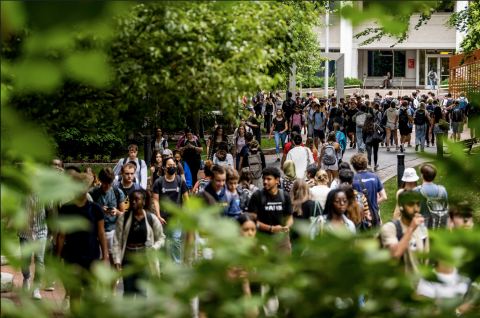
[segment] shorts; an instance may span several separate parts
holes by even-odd
[[[399,127],[401,137],[402,136],[409,136],[407,135],[411,133],[409,126],[408,128],[408,125],[403,126],[403,125]]]
[[[319,137],[321,139],[325,139],[325,134],[324,130],[320,130],[314,129],[314,137]]]
[[[453,132],[454,133],[463,133],[463,122],[452,122]]]
[[[396,128],[394,123],[391,123],[387,122],[386,127],[386,128],[391,130],[395,130]]]
[[[350,124],[348,124],[347,130],[347,134],[352,133],[356,133],[356,124],[354,123]]]
[[[258,108],[254,108],[255,114],[258,116],[262,114],[262,108],[260,107]]]
[[[107,249],[108,255],[112,255],[113,257],[113,242],[115,234],[115,230],[113,230],[111,231],[105,232],[106,236],[107,244]],[[100,247],[100,251],[101,251],[100,258],[103,258],[103,254],[101,250],[101,246]]]

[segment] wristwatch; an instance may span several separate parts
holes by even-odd
[[[271,224],[269,232],[273,233],[272,232],[273,226]]]

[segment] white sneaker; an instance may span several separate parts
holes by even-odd
[[[40,300],[42,298],[40,294],[39,288],[35,288],[35,289],[32,294],[32,298],[36,300]]]
[[[28,279],[24,278],[22,285],[23,290],[26,291],[30,290],[30,279]]]
[[[63,300],[62,301],[61,305],[61,309],[63,312],[67,312],[69,310],[70,306],[70,296],[65,296]]]
[[[46,291],[53,291],[55,290],[54,286],[54,282],[51,282],[47,283],[44,289]]]
[[[383,88],[383,85],[380,85],[379,88]]]

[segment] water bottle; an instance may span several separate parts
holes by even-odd
[[[419,227],[419,234],[422,240],[425,240],[427,238],[428,234],[428,230],[424,222],[423,222],[419,225],[418,229]]]

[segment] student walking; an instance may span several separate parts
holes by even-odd
[[[150,176],[149,189],[152,189],[153,187],[154,182],[159,178],[159,171],[161,170],[162,166],[162,155],[160,151],[155,151],[152,156],[151,163],[150,172]]]
[[[242,212],[235,199],[233,194],[227,189],[226,180],[226,173],[225,168],[217,165],[212,167],[211,171],[212,175],[211,180],[205,188],[205,191],[213,197],[217,203],[223,207],[223,212],[221,216],[228,217],[232,219],[237,219]]]
[[[357,108],[356,103],[353,101],[349,101],[349,107],[346,112],[346,118],[348,127],[347,128],[347,133],[348,137],[350,140],[350,148],[356,148],[357,143],[356,128],[356,124],[353,118],[359,111]]]
[[[163,136],[162,129],[160,128],[156,128],[155,132],[156,136],[152,139],[151,144],[151,155],[150,160],[152,160],[153,155],[155,151],[159,151],[161,153],[166,149],[168,149],[168,142]]]
[[[312,124],[313,128],[312,129],[312,133],[315,139],[315,146],[318,150],[319,149],[318,145],[319,141],[324,142],[325,140],[325,135],[324,128],[325,130],[327,120],[326,115],[324,110],[324,106],[320,106],[319,104],[315,104],[314,106],[315,112],[313,116]]]
[[[135,178],[142,189],[147,189],[148,173],[147,166],[144,160],[137,158],[138,150],[138,145],[132,144],[128,146],[129,157],[121,159],[119,161],[113,170],[115,176],[119,176],[121,169],[123,165],[129,162],[135,162],[137,169],[135,173]]]
[[[115,234],[113,246],[116,270],[123,271],[124,269],[128,271],[135,266],[136,270],[130,275],[123,275],[124,296],[137,296],[137,302],[141,296],[144,300],[147,296],[147,290],[143,287],[142,280],[148,280],[149,277],[160,277],[160,268],[158,259],[148,257],[147,253],[159,250],[165,243],[165,237],[161,223],[158,218],[154,217],[151,213],[145,211],[145,209],[150,207],[150,198],[147,191],[142,190],[136,190],[131,193],[129,198],[130,204],[129,211],[121,215],[118,220],[118,229]],[[149,269],[138,270],[138,266],[132,261],[139,258],[144,258],[148,259]]]
[[[364,138],[363,140],[362,133],[362,129],[365,123],[366,118],[367,118],[366,108],[365,104],[360,106],[360,111],[355,114],[352,119],[356,126],[356,138],[358,145],[358,147],[357,152],[361,152],[364,153],[365,149]]]
[[[296,134],[293,139],[295,147],[291,149],[287,156],[286,160],[292,160],[295,164],[296,174],[297,178],[305,179],[305,172],[308,166],[314,163],[313,155],[310,149],[302,146],[302,138],[300,134]]]
[[[262,171],[266,166],[265,157],[261,149],[260,149],[258,141],[254,140],[250,142],[248,151],[245,154],[242,161],[244,167],[248,167],[252,174],[253,178],[253,182],[256,187],[260,189],[262,188],[262,181],[261,179],[262,175]]]
[[[224,128],[222,125],[218,125],[213,134],[207,141],[207,160],[213,160],[213,158],[214,154],[218,151],[219,147],[222,142],[228,142],[228,137]]]
[[[273,122],[270,130],[269,141],[271,140],[271,136],[273,132],[275,132],[274,136],[275,140],[276,148],[277,159],[276,162],[280,162],[280,152],[279,148],[280,142],[281,140],[283,150],[285,147],[285,142],[287,135],[288,126],[287,125],[287,119],[283,116],[283,112],[281,109],[277,109],[276,113],[277,115],[273,120]]]
[[[400,151],[404,153],[405,147],[404,145],[407,140],[408,142],[408,136],[411,134],[409,125],[414,122],[413,121],[410,110],[408,107],[408,103],[405,99],[402,103],[402,107],[399,109],[398,114],[398,119],[398,123],[400,134]]]
[[[425,141],[427,137],[428,129],[428,124],[431,120],[430,114],[426,112],[426,108],[425,103],[421,102],[414,114],[415,132],[415,151],[418,151],[419,145],[421,152],[424,152],[425,145]]]
[[[336,136],[334,132],[333,132],[328,135],[327,143],[323,144],[319,155],[318,162],[319,169],[326,171],[328,175],[328,179],[331,181],[338,177],[338,161],[339,163],[338,155],[341,154],[341,148],[340,144],[336,142]]]
[[[192,177],[192,184],[195,185],[198,179],[198,172],[200,168],[201,160],[201,154],[203,151],[203,147],[199,140],[195,139],[191,129],[187,128],[185,131],[185,136],[186,136],[179,149],[182,153],[182,157],[184,158],[190,169]]]
[[[371,171],[372,169],[371,163],[372,153],[373,151],[374,163],[374,170],[377,171],[378,166],[378,151],[379,147],[380,139],[376,140],[373,138],[375,131],[380,130],[383,132],[383,129],[379,128],[374,121],[374,117],[372,115],[368,115],[365,122],[364,126],[362,129],[362,137],[365,143],[367,151],[368,162],[368,166],[367,170]],[[378,134],[381,135],[383,134]]]
[[[238,170],[239,168],[240,159],[240,155],[241,151],[246,144],[245,133],[245,126],[240,125],[237,129],[238,133],[238,135],[234,137],[234,150],[235,162],[235,166],[234,168]]]
[[[387,151],[390,151],[390,139],[391,135],[393,135],[394,143],[395,141],[396,150],[400,149],[399,148],[398,143],[397,132],[397,128],[398,112],[396,109],[396,105],[392,100],[389,105],[390,106],[384,113],[387,118],[386,129],[386,141]],[[392,145],[393,147],[393,142]]]
[[[414,168],[407,168],[404,172],[402,179],[402,182],[401,189],[398,190],[396,194],[396,199],[397,201],[393,217],[393,219],[398,219],[401,213],[398,203],[398,197],[403,191],[408,190],[412,190],[418,186],[418,182],[419,178]]]
[[[328,194],[331,190],[328,185],[329,180],[327,172],[324,170],[318,170],[315,176],[315,186],[311,188],[312,198],[312,200],[319,202],[322,209],[324,210],[327,197]]]
[[[173,157],[179,165],[180,167],[181,165],[183,169],[185,174],[185,179],[189,192],[192,188],[192,174],[188,164],[184,161],[183,160],[182,155],[180,150],[174,150],[173,153]]]

